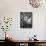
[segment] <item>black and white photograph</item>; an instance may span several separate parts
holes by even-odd
[[[32,12],[20,12],[20,28],[32,28]]]

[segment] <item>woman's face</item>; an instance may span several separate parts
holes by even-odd
[[[27,21],[28,19],[28,17],[26,15],[24,18],[24,21]]]

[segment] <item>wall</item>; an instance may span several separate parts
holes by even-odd
[[[46,8],[42,7],[38,8],[35,8],[31,7],[28,0],[0,0],[0,19],[5,16],[8,17],[12,17],[13,19],[12,25],[10,31],[7,32],[9,33],[18,40],[26,40],[30,38],[28,37],[32,37],[35,33],[36,34],[38,39],[41,40],[42,40],[46,39],[45,36],[46,32],[45,34],[46,27],[45,29],[46,25],[45,27],[45,23],[46,19],[45,21],[46,16],[45,18],[46,14],[45,11],[46,13]],[[32,12],[33,13],[32,17],[33,15],[33,27],[30,29],[21,29],[20,26],[20,12]],[[2,32],[4,34],[1,30],[0,32],[0,36],[1,35],[2,35]],[[1,36],[0,37],[0,39],[5,39]]]

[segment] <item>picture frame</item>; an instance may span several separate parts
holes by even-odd
[[[32,28],[32,12],[20,12],[20,28]]]

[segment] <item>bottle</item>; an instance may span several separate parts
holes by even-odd
[[[34,41],[37,41],[37,38],[35,34],[32,38]]]

